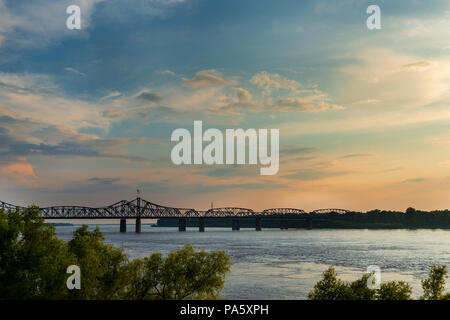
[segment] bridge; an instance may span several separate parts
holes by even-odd
[[[266,209],[260,212],[253,211],[252,209],[235,207],[213,208],[206,211],[201,211],[191,208],[181,208],[164,206],[149,202],[139,197],[131,201],[123,200],[108,206],[95,208],[96,207],[74,206],[60,206],[44,207],[39,209],[41,216],[45,219],[120,219],[120,232],[126,232],[126,219],[136,219],[135,229],[136,233],[141,233],[141,219],[153,219],[178,218],[179,231],[186,231],[186,220],[190,218],[198,219],[200,232],[205,231],[205,220],[208,218],[232,218],[232,230],[240,230],[240,225],[239,221],[243,219],[255,219],[255,228],[258,232],[262,230],[262,219],[280,221],[280,229],[288,229],[288,222],[291,220],[306,220],[306,229],[312,229],[312,225],[313,221],[326,221],[325,215],[330,213],[343,214],[350,212],[349,210],[341,209],[320,209],[309,212],[295,208],[276,208]],[[0,201],[0,209],[11,210],[27,210],[27,208]]]

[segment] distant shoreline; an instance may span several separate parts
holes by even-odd
[[[430,213],[422,213],[416,212],[412,214],[398,213],[391,212],[384,214],[379,212],[365,213],[349,213],[341,215],[335,214],[326,214],[322,216],[323,220],[313,220],[312,225],[312,229],[408,229],[412,230],[417,229],[450,229],[450,212],[446,211],[438,214]],[[243,219],[236,217],[230,217],[228,218],[208,218],[204,220],[205,228],[221,227],[224,228],[231,228],[234,220],[239,220],[240,228],[255,228],[255,220],[247,218]],[[282,222],[287,223],[287,228],[298,229],[303,229],[308,228],[307,220],[291,220],[280,217],[279,219],[261,220],[261,225],[263,229],[280,228]],[[159,219],[155,227],[178,227],[178,219]],[[199,218],[186,218],[186,227],[199,227]]]

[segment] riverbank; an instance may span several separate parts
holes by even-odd
[[[450,212],[447,210],[443,211],[427,212],[416,211],[407,213],[388,211],[375,211],[363,213],[359,212],[351,212],[344,214],[331,213],[312,216],[314,229],[450,229]],[[205,228],[214,227],[231,228],[234,219],[239,219],[240,228],[255,228],[255,218],[250,218],[227,217],[223,218],[205,218]],[[287,223],[283,216],[266,219],[262,218],[262,228],[280,228],[281,222],[286,223],[288,228],[308,228],[307,220],[291,219],[288,216]],[[158,227],[178,227],[178,219],[159,219],[155,226]],[[186,227],[199,227],[199,218],[186,218]]]

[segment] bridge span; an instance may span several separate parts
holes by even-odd
[[[350,211],[342,209],[321,209],[308,212],[301,209],[291,208],[276,208],[266,209],[260,212],[254,211],[251,209],[235,207],[213,208],[202,212],[192,208],[181,208],[164,206],[149,202],[139,197],[130,201],[124,200],[120,201],[108,206],[95,208],[96,207],[74,206],[56,206],[39,208],[41,216],[46,219],[120,219],[120,232],[126,232],[126,219],[136,219],[135,229],[136,233],[141,233],[141,219],[178,219],[178,223],[179,231],[186,231],[187,219],[198,219],[199,231],[204,232],[207,218],[232,218],[232,230],[240,230],[240,225],[239,221],[243,219],[254,219],[255,223],[255,230],[262,231],[262,219],[267,220],[275,220],[280,222],[280,229],[288,229],[288,222],[292,220],[306,220],[306,229],[312,229],[313,225],[313,221],[326,221],[326,214],[332,213],[339,214],[345,214]],[[27,208],[0,201],[0,209],[11,210],[27,210]]]

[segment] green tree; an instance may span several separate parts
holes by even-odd
[[[438,266],[432,266],[426,279],[422,280],[422,286],[424,293],[422,299],[429,300],[435,300],[448,299],[450,294],[444,294],[445,284],[445,278],[447,278],[447,270],[445,266],[436,265]]]
[[[127,290],[126,297],[135,299],[217,299],[223,286],[226,273],[229,272],[230,266],[229,258],[224,251],[219,250],[208,253],[205,250],[195,251],[192,245],[186,244],[182,249],[169,253],[167,257],[163,257],[160,253],[153,253],[150,257],[145,258],[141,261],[135,261],[128,266],[127,272],[133,280]]]
[[[71,298],[78,299],[101,299],[103,300],[120,298],[121,290],[124,286],[124,281],[127,281],[123,274],[122,270],[124,266],[128,261],[121,249],[109,244],[104,244],[104,237],[97,226],[94,231],[89,231],[87,225],[84,225],[75,231],[73,239],[68,242],[69,251],[76,257],[77,265],[81,268],[82,281],[81,290],[71,290]]]
[[[394,281],[382,284],[381,284],[380,289],[370,289],[367,285],[368,280],[372,274],[364,274],[361,278],[347,284],[338,278],[334,268],[330,267],[323,274],[322,280],[318,281],[311,292],[309,293],[308,298],[312,300],[396,300],[407,300],[411,298],[412,291],[410,286],[406,283],[401,281]]]
[[[23,211],[18,210],[14,211],[0,210],[0,299],[63,299],[68,297],[68,291],[65,286],[67,266],[74,263],[75,259],[68,251],[65,242],[57,238],[54,228],[51,224],[45,224],[43,219],[39,216],[39,208],[30,206],[29,210]]]
[[[370,289],[367,285],[367,284],[369,277],[373,274],[364,274],[361,278],[350,283],[350,287],[351,295],[349,298],[353,300],[374,300],[376,297],[376,290],[374,289]]]
[[[326,271],[324,271],[322,280],[318,281],[315,285],[312,291],[308,294],[308,299],[313,300],[346,300],[351,299],[352,295],[352,291],[350,287],[341,280],[337,278],[337,273],[333,267],[329,267]]]
[[[380,285],[380,289],[377,290],[377,300],[411,300],[412,290],[411,286],[403,281],[392,281],[390,282],[384,283]]]

